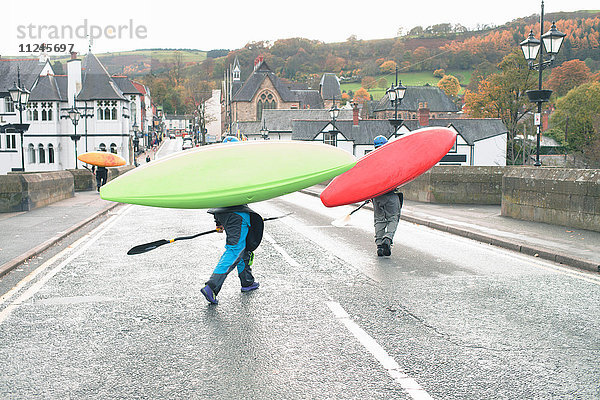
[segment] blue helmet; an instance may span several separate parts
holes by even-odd
[[[240,140],[237,137],[233,136],[227,136],[223,139],[223,143],[232,142],[237,142]]]
[[[389,141],[384,136],[380,135],[374,138],[374,143],[375,149],[387,143]]]

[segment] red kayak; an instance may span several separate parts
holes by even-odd
[[[413,180],[428,170],[441,160],[456,143],[456,135],[451,129],[442,127],[429,127],[418,130],[409,135],[390,142],[369,153],[360,159],[354,167],[333,179],[320,196],[322,203],[328,207],[333,207],[361,202],[388,192],[400,186]]]

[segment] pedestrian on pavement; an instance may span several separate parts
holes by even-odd
[[[377,248],[377,254],[379,257],[384,256],[390,256],[394,236],[399,222],[401,209],[403,202],[403,194],[395,189],[372,199],[374,212],[375,241]],[[383,136],[378,136],[374,138],[374,145],[376,149],[386,144],[389,141]]]
[[[97,189],[97,191],[99,191],[101,186],[102,186],[107,183],[108,171],[106,167],[100,166],[95,170],[95,166],[92,166],[92,173],[95,173]]]
[[[149,154],[147,154],[146,159],[146,163],[149,163],[151,160],[151,158]]]
[[[237,267],[238,276],[240,280],[242,293],[258,289],[259,283],[255,281],[251,268],[254,256],[253,252],[261,242],[264,228],[263,217],[245,205],[211,209],[207,212],[213,215],[218,231],[225,231],[226,235],[225,251],[219,260],[210,278],[200,291],[211,304],[218,304],[217,296],[228,274]]]

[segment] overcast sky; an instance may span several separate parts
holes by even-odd
[[[490,24],[499,25],[517,18],[540,12],[541,0],[511,0],[478,2],[475,7],[473,0],[384,1],[338,1],[306,0],[286,1],[212,0],[208,1],[156,0],[139,1],[105,0],[98,1],[64,0],[53,2],[34,0],[1,0],[0,9],[4,12],[8,6],[8,19],[3,17],[0,26],[0,55],[19,55],[20,46],[44,42],[75,45],[75,51],[87,52],[88,40],[76,37],[92,32],[100,37],[94,40],[93,49],[95,53],[143,48],[190,48],[204,50],[222,48],[233,49],[243,47],[248,41],[273,40],[282,38],[301,37],[328,42],[340,42],[353,35],[360,39],[392,38],[401,26],[406,31],[417,25],[426,26],[447,22],[473,28],[478,24]],[[545,12],[600,9],[600,0],[545,0]]]

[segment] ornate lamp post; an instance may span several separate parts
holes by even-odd
[[[537,112],[534,119],[537,127],[537,136],[536,157],[535,166],[540,166],[541,116],[542,103],[549,101],[552,91],[542,89],[542,74],[543,70],[551,66],[555,59],[555,56],[559,51],[566,34],[558,31],[554,22],[553,22],[550,30],[541,36],[541,41],[533,36],[533,29],[527,38],[519,44],[531,70],[536,70],[539,72],[538,77],[538,90],[530,90],[526,92],[530,101],[537,104]],[[544,30],[544,1],[542,0],[541,4],[540,25],[540,34]],[[545,60],[544,57],[544,52],[541,45],[543,41],[546,56],[550,56]],[[537,65],[535,62],[537,58]]]
[[[398,110],[398,106],[401,102],[404,97],[407,88],[402,85],[401,81],[398,81],[398,68],[396,65],[395,74],[395,84],[386,90],[386,93],[390,99],[391,103],[394,107],[394,119],[389,119],[390,123],[394,126],[394,136],[398,135],[397,134],[398,127],[402,124],[403,120],[398,118],[397,112]]]
[[[22,111],[26,108],[29,98],[30,92],[25,88],[21,88],[20,76],[20,72],[18,70],[18,87],[16,82],[12,88],[8,90],[11,98],[14,105],[19,111],[19,119],[20,123],[19,130],[21,142],[21,159],[22,163],[21,167],[21,171],[25,172],[24,163],[24,131],[22,115]]]
[[[332,130],[328,132],[329,138],[327,142],[335,147],[337,147],[337,133],[339,132],[335,127],[335,123],[336,119],[339,115],[340,110],[335,104],[335,99],[332,107],[329,111],[330,116],[332,121],[332,125],[333,129]]]
[[[269,131],[266,126],[266,122],[263,118],[262,128],[261,126],[260,133],[261,135],[263,140],[269,140],[269,135],[268,137]]]
[[[82,135],[77,135],[77,126],[79,121],[81,117],[81,113],[79,111],[76,107],[74,101],[74,105],[71,108],[67,110],[67,115],[66,117],[70,119],[73,124],[74,128],[74,134],[69,137],[74,141],[75,149],[75,169],[78,169],[77,155],[78,155],[77,147],[77,143],[81,136]]]

